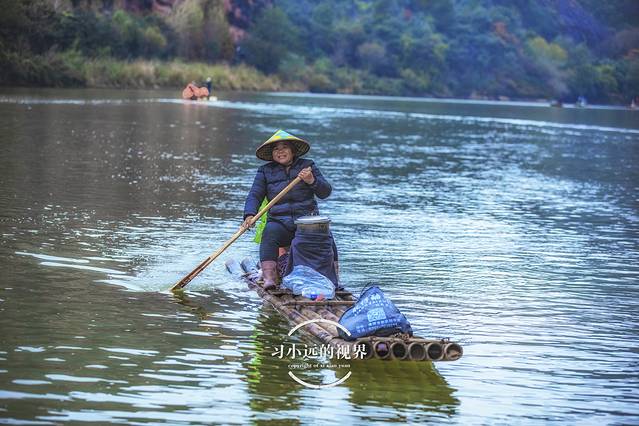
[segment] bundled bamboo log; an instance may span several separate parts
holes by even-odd
[[[299,324],[314,319],[322,319],[320,315],[308,309],[297,310],[286,304],[293,296],[276,297],[271,294],[258,285],[253,285],[253,288],[261,298],[270,303],[281,313],[294,323]],[[351,353],[355,353],[357,342],[349,342],[338,337],[336,330],[332,333],[322,326],[324,323],[311,323],[304,326],[304,331],[318,339],[323,343],[332,346],[336,351],[341,347],[343,352]]]
[[[461,345],[444,339],[427,339],[402,335],[383,337],[368,337],[347,341],[339,337],[337,326],[329,323],[326,320],[338,323],[340,318],[356,301],[355,295],[345,290],[337,291],[333,300],[314,301],[295,295],[287,289],[265,290],[260,286],[260,272],[255,268],[256,263],[246,259],[242,263],[232,260],[226,263],[227,268],[234,276],[242,277],[257,294],[293,323],[298,324],[312,320],[317,320],[305,325],[302,330],[323,343],[345,353],[355,353],[362,354],[364,359],[376,358],[383,359],[422,361],[453,361],[458,359],[464,354]]]
[[[300,306],[351,306],[355,303],[354,301],[336,300],[324,300],[320,301],[306,300],[300,300],[296,299],[291,301],[286,302],[287,306],[295,305]]]
[[[316,312],[319,314],[324,318],[328,319],[335,322],[339,322],[339,317],[334,313],[330,311],[325,307],[319,307],[321,308],[316,308]]]

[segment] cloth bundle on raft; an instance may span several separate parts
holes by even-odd
[[[205,87],[199,87],[192,83],[189,83],[183,91],[182,94],[182,98],[186,100],[195,100],[209,96],[209,90]]]
[[[283,271],[283,286],[289,289],[296,295],[300,295],[312,299],[332,299],[338,286],[338,279],[335,266],[336,256],[336,247],[329,227],[330,219],[326,216],[305,216],[298,218],[295,222],[297,228],[289,250],[287,254],[286,266]]]
[[[297,266],[303,265],[313,269],[327,278],[337,287],[338,282],[334,266],[334,254],[333,250],[334,244],[332,235],[328,234],[311,232],[296,232],[289,251],[287,267],[284,274],[285,276],[291,274]]]

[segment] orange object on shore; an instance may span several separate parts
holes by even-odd
[[[182,98],[186,100],[197,100],[209,96],[209,92],[206,87],[198,88],[194,83],[189,83],[183,91],[182,94]]]

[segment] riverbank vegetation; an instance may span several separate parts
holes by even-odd
[[[470,1],[452,0],[255,0],[251,2],[212,0],[173,0],[135,2],[123,0],[36,0],[30,1],[0,0],[0,83],[7,85],[118,87],[181,87],[190,81],[211,77],[216,90],[309,90],[315,92],[485,98],[541,98],[574,101],[577,96],[586,96],[590,101],[625,104],[639,94],[639,3],[633,0],[620,0],[610,4],[591,0],[567,2],[479,0]]]
[[[43,55],[27,56],[14,55],[11,59],[13,67],[8,78],[17,85],[26,86],[35,85],[49,87],[69,87],[78,86],[108,88],[181,88],[186,82],[203,81],[203,76],[211,77],[216,90],[280,91],[284,90],[293,91],[305,90],[302,85],[291,83],[284,83],[277,75],[267,76],[252,67],[240,64],[232,67],[226,64],[211,64],[199,62],[186,62],[180,59],[170,60],[146,59],[122,60],[108,56],[96,57],[86,57],[76,50],[68,50],[63,52],[49,52]]]

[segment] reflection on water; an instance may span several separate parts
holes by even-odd
[[[458,399],[454,397],[454,391],[431,363],[425,362],[416,363],[410,362],[388,362],[374,359],[369,362],[352,362],[350,369],[353,373],[345,383],[351,392],[349,399],[355,407],[364,411],[370,410],[375,413],[375,407],[387,407],[393,410],[386,412],[379,412],[371,416],[371,420],[391,422],[415,422],[432,421],[433,419],[451,417],[457,413]]]
[[[459,401],[453,397],[453,390],[431,363],[389,362],[376,360],[358,361],[346,361],[348,368],[330,367],[321,371],[309,370],[311,376],[331,376],[344,377],[348,372],[352,373],[344,384],[345,389],[328,393],[326,389],[310,389],[292,381],[288,374],[292,361],[289,356],[281,358],[273,355],[276,348],[283,343],[292,325],[268,305],[260,307],[255,327],[249,338],[252,349],[250,358],[245,366],[252,420],[274,419],[286,422],[298,423],[299,411],[324,409],[327,420],[338,415],[341,422],[362,420],[396,422],[431,420],[438,417],[452,416]],[[179,295],[180,302],[197,312],[205,320],[209,315],[203,308],[183,295]],[[353,415],[351,407],[367,414]],[[302,344],[305,340],[295,339]]]
[[[42,90],[35,94],[13,89],[0,96],[0,267],[0,416],[8,422],[58,423],[63,421],[181,423],[278,421],[286,423],[398,421],[447,421],[461,423],[581,422],[596,419],[619,424],[639,416],[637,330],[639,266],[639,123],[637,111],[606,109],[552,109],[529,104],[482,104],[413,99],[277,94],[224,94],[218,103],[184,103],[168,92],[88,90]],[[340,252],[344,282],[356,292],[369,282],[378,283],[408,317],[418,335],[449,338],[465,342],[465,355],[459,362],[431,364],[376,362],[351,363],[352,376],[341,386],[319,390],[303,388],[288,377],[288,362],[271,355],[291,326],[215,262],[188,286],[189,293],[175,299],[165,291],[236,232],[244,199],[258,165],[253,149],[278,127],[306,136],[312,143],[311,154],[335,188],[330,198],[319,205],[330,216]],[[229,248],[225,256],[239,258],[257,255],[248,235]],[[312,377],[324,383],[343,376],[344,370],[327,368]]]
[[[254,346],[254,352],[248,365],[246,379],[248,383],[249,405],[253,419],[258,420],[275,419],[298,424],[299,415],[295,413],[305,405],[302,395],[304,388],[291,380],[288,374],[289,359],[273,356],[274,349],[281,344],[290,327],[289,323],[270,307],[266,307],[260,310],[255,328],[251,335]]]

